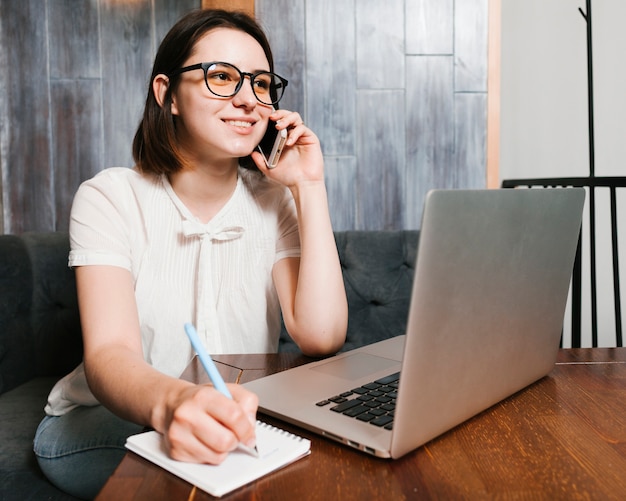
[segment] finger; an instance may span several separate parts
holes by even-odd
[[[303,120],[298,112],[293,112],[286,110],[277,110],[270,118],[276,121],[276,126],[279,130],[284,128],[291,129],[300,125],[303,125]]]
[[[256,409],[254,402],[255,396],[251,396],[250,392],[236,385],[229,385],[229,391],[233,391],[233,400],[227,398],[220,394],[214,396],[215,390],[209,387],[205,388],[208,399],[203,408],[205,416],[211,420],[215,420],[220,425],[224,428],[221,432],[224,442],[224,449],[220,448],[216,450],[225,450],[232,445],[226,438],[226,434],[232,434],[237,442],[241,442],[246,443],[254,438],[254,422],[251,422],[249,415],[251,409]],[[199,427],[199,438],[203,440],[212,441],[212,437],[205,434],[203,429]],[[245,407],[241,405],[237,398],[239,398],[247,402]]]
[[[248,417],[248,418],[254,427],[256,420],[256,415],[258,408],[258,399],[257,395],[243,388],[239,385],[233,385],[230,387],[233,397],[233,399],[239,403]]]
[[[213,464],[219,464],[225,459],[230,451],[236,448],[238,442],[232,434],[227,432],[223,434],[223,427],[217,426],[214,430],[206,429],[209,434],[210,440],[201,440],[189,429],[174,425],[169,428],[168,432],[163,436],[171,458],[182,461]]]
[[[269,170],[265,162],[264,158],[262,154],[255,150],[251,153],[251,157],[254,163],[257,167],[263,174],[268,174]]]
[[[233,432],[240,442],[250,447],[256,446],[256,413],[258,405],[258,399],[256,395],[238,385],[228,385],[233,397],[233,402],[236,403],[236,408],[230,416],[231,419],[228,424],[229,429]]]
[[[249,418],[249,407],[244,408],[236,401],[230,399],[219,393],[212,386],[199,386],[192,397],[187,400],[174,411],[173,418],[168,431],[168,435],[172,457],[178,458],[182,457],[199,462],[205,462],[214,463],[223,460],[223,455],[235,449],[239,442],[252,446],[255,442],[254,427]]]

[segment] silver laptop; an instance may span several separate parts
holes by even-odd
[[[406,334],[244,384],[259,396],[260,411],[379,457],[398,458],[546,375],[554,366],[559,344],[585,197],[583,189],[510,189],[502,190],[435,190],[426,195]],[[370,413],[377,399],[384,402]],[[372,388],[374,397],[363,391]]]

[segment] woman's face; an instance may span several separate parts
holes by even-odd
[[[254,95],[249,78],[245,76],[243,85],[237,94],[227,98],[214,95],[206,87],[203,70],[199,69],[181,74],[179,84],[172,98],[172,114],[177,116],[177,135],[185,155],[198,162],[236,162],[237,158],[248,156],[259,143],[265,132],[272,107],[259,102]],[[269,63],[261,46],[254,38],[242,31],[225,28],[217,28],[204,35],[197,43],[191,56],[185,61],[184,66],[205,62],[227,62],[237,67],[241,72],[253,73],[264,70],[269,71]]]

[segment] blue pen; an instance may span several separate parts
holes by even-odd
[[[184,327],[187,335],[203,366],[216,390],[217,390],[225,396],[232,400],[232,396],[213,361],[206,351],[193,325],[186,323]],[[259,457],[258,451],[255,445],[254,449],[239,443],[239,447],[245,450],[254,456]]]

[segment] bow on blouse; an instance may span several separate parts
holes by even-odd
[[[184,220],[182,223],[182,231],[186,238],[187,237],[197,236],[203,238],[209,238],[209,240],[215,240],[222,241],[233,240],[241,237],[244,232],[244,228],[237,226],[228,227],[213,231],[209,230],[208,226],[196,221],[190,220]]]
[[[197,331],[211,351],[220,351],[221,339],[217,312],[216,295],[213,288],[212,271],[212,261],[211,257],[213,242],[219,241],[223,242],[240,238],[244,232],[244,228],[237,226],[228,227],[216,230],[210,230],[209,226],[193,220],[183,220],[182,225],[182,231],[185,237],[189,238],[196,237],[200,239],[200,250],[198,258],[198,268],[196,299],[195,323]]]

